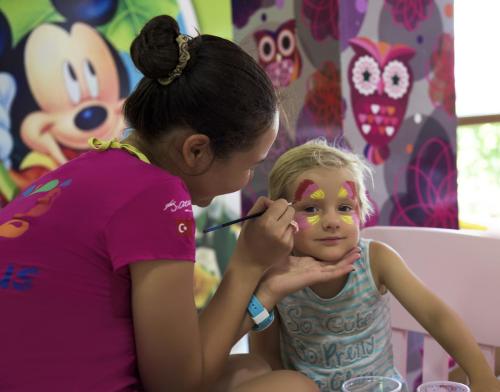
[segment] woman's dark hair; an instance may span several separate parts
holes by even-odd
[[[148,140],[153,141],[159,136],[179,126],[186,126],[209,137],[215,157],[224,158],[234,151],[240,151],[250,148],[260,134],[272,124],[278,106],[276,93],[267,75],[254,59],[237,45],[225,39],[210,35],[200,35],[189,40],[188,47],[190,58],[181,75],[165,86],[159,83],[158,78],[167,78],[177,65],[179,57],[179,49],[176,39],[179,34],[178,24],[172,17],[164,15],[153,18],[146,24],[131,44],[131,56],[135,65],[144,75],[136,88],[126,101],[124,107],[125,118],[129,125]]]

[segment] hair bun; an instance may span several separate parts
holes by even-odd
[[[179,53],[176,39],[180,33],[178,24],[175,19],[167,15],[161,15],[153,18],[144,26],[137,37],[133,40],[130,51],[133,62],[139,71],[149,78],[154,79],[165,77],[175,68],[178,62]]]

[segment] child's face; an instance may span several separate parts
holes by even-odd
[[[294,220],[298,223],[300,229],[294,239],[294,254],[301,256],[311,256],[319,260],[328,261],[338,261],[359,242],[360,216],[358,191],[352,175],[345,169],[318,167],[306,171],[300,175],[288,189],[289,200],[293,201],[296,212]]]

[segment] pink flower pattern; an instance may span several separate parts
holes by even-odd
[[[394,21],[401,24],[409,31],[415,30],[419,23],[426,19],[428,16],[428,12],[427,7],[431,4],[431,0],[386,0],[386,4],[390,7]]]
[[[339,38],[339,0],[303,0],[302,7],[302,12],[305,18],[309,20],[310,24],[310,30],[312,35],[315,40],[320,41],[326,39],[329,35],[337,41]]]
[[[431,65],[432,73],[429,82],[429,96],[432,102],[437,106],[442,106],[450,116],[455,116],[455,97],[454,64],[454,50],[453,37],[449,34],[442,34],[439,40],[437,47],[431,57]]]
[[[426,141],[420,148],[415,157],[406,168],[402,168],[401,174],[395,177],[393,194],[394,208],[390,221],[391,225],[451,228],[458,228],[457,185],[457,173],[455,163],[455,156],[449,143],[441,138],[433,137]],[[399,194],[400,184],[402,176],[406,176],[406,194]]]

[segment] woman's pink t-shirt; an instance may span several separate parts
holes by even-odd
[[[193,263],[195,256],[194,223],[190,196],[185,185],[180,179],[121,150],[111,150],[103,152],[93,151],[84,154],[40,179],[0,211],[0,391],[68,391],[134,391],[139,389],[130,300],[129,264],[151,260],[184,260]]]

